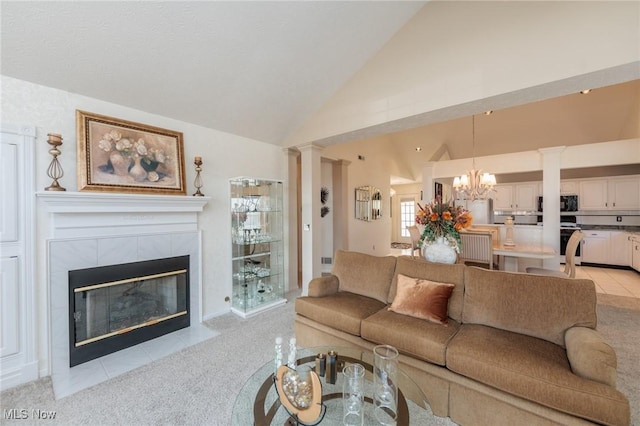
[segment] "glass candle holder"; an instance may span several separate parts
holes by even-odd
[[[374,416],[377,422],[382,425],[396,425],[397,419],[398,393],[397,380],[398,364],[398,353],[397,349],[389,345],[379,345],[374,347]]]
[[[343,384],[343,405],[344,409],[343,420],[343,425],[348,426],[363,426],[364,422],[364,383],[365,367],[357,363],[346,366],[343,370],[344,381]]]

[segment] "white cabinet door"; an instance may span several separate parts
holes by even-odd
[[[632,249],[631,234],[623,231],[610,231],[609,243],[610,249],[610,256],[609,263],[613,265],[626,266],[630,266],[631,262],[631,253]]]
[[[18,209],[18,183],[17,185],[18,149],[16,144],[9,140],[11,138],[3,138],[0,147],[0,182],[2,189],[2,195],[0,198],[0,242],[15,242],[18,238],[18,218],[19,214]]]
[[[579,193],[579,185],[578,181],[561,181],[560,190],[561,195],[575,195]]]
[[[634,240],[632,243],[632,267],[636,270],[640,272],[640,240]]]
[[[513,197],[514,189],[513,185],[495,185],[494,190],[493,200],[494,210],[511,210],[514,208],[513,203]]]
[[[0,391],[37,379],[39,372],[36,345],[36,324],[34,272],[33,267],[35,255],[32,238],[35,227],[34,213],[35,207],[34,163],[35,127],[2,124],[0,134],[0,216],[0,306]]]
[[[598,179],[596,180],[585,180],[580,182],[579,207],[580,210],[604,210],[608,208],[607,203],[607,193],[608,181],[605,179]]]
[[[18,308],[20,305],[20,285],[18,269],[18,257],[5,257],[0,259],[0,299],[1,303],[0,316],[0,357],[4,357],[15,354],[19,351],[20,331],[20,321]]]
[[[609,231],[584,231],[585,235],[581,253],[581,263],[588,263],[609,264]]]
[[[519,184],[515,186],[515,208],[518,210],[537,211],[537,184]]]
[[[612,178],[609,182],[609,208],[620,210],[631,209],[636,210],[640,209],[640,177],[626,177],[624,178]]]

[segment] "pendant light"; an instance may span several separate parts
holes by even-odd
[[[472,169],[465,174],[454,178],[453,185],[454,189],[460,194],[464,195],[465,198],[471,200],[488,198],[492,191],[496,183],[495,175],[477,170],[475,166],[475,116],[472,116]]]

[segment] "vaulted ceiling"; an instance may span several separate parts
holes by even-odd
[[[1,74],[64,90],[273,144],[280,144],[343,85],[354,74],[422,7],[425,2],[331,1],[67,1],[1,1]]]
[[[92,2],[24,1],[1,1],[1,74],[169,117],[273,144],[280,145],[378,52],[387,42],[427,2],[324,2],[211,2],[207,1],[153,2],[101,1]],[[426,162],[440,147],[445,146],[451,159],[527,150],[550,146],[581,144],[640,136],[640,81],[633,81],[595,90],[588,95],[576,94],[498,110],[489,116],[475,116],[475,140],[472,136],[472,118],[467,117],[386,134],[385,138],[409,164]],[[420,155],[415,152],[416,146],[423,147]]]

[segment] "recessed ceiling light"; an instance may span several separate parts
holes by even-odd
[[[487,112],[486,110],[484,114],[487,115],[487,116],[492,114],[493,112],[493,110],[488,110]]]
[[[591,89],[584,89],[586,90],[582,90],[578,93],[583,94],[588,94],[593,90]]]
[[[414,149],[418,152],[419,152],[423,149],[421,147],[417,147]]]

